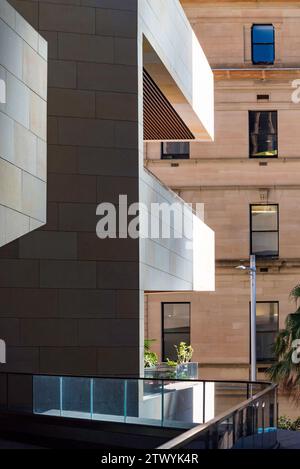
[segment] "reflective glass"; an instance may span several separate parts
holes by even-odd
[[[266,256],[278,256],[278,232],[252,232],[252,254],[263,257]]]
[[[249,145],[250,157],[274,157],[278,156],[277,127],[277,111],[249,111]]]
[[[277,331],[278,327],[278,302],[257,302],[256,307],[256,323],[258,331]]]
[[[252,28],[252,60],[254,64],[270,64],[274,63],[275,57],[274,48],[274,38],[275,36],[274,31],[274,27],[271,25],[254,25]]]
[[[190,151],[189,142],[166,142],[162,144],[162,159],[188,159]]]
[[[62,394],[62,416],[73,418],[91,418],[91,378],[69,377],[61,377],[62,382],[61,386]]]
[[[252,223],[252,231],[276,231],[278,228],[278,209],[276,205],[254,205],[251,207]]]
[[[253,59],[254,63],[269,63],[269,64],[274,62],[274,46],[269,44],[254,44],[253,47]]]
[[[273,43],[274,41],[274,29],[273,25],[253,25],[252,32],[253,43]]]
[[[276,340],[277,332],[263,332],[261,333],[257,333],[257,360],[260,361],[267,361],[265,362],[271,361],[274,359],[274,355],[273,348],[275,340]]]
[[[190,303],[163,303],[163,341],[164,359],[176,360],[177,356],[175,346],[182,342],[190,343]]]

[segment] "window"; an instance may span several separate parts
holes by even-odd
[[[273,347],[279,328],[279,303],[274,301],[270,302],[257,302],[256,307],[256,334],[257,342],[256,346],[257,350],[257,362],[271,362],[274,358]]]
[[[274,46],[275,38],[274,29],[273,25],[252,25],[252,60],[253,64],[273,64],[275,59],[275,44]]]
[[[177,359],[176,350],[174,346],[179,344],[181,342],[185,342],[190,345],[190,303],[162,303],[162,351],[163,361],[169,359],[174,361]]]
[[[251,205],[250,226],[251,233],[250,248],[251,254],[254,254],[260,257],[277,257],[279,253],[279,214],[278,205]]]
[[[263,158],[278,157],[277,127],[277,111],[249,111],[249,146],[250,158]]]
[[[189,143],[190,142],[166,142],[161,144],[161,159],[189,159],[190,150]]]

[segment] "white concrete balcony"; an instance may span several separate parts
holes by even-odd
[[[179,1],[175,0],[139,0],[138,42],[139,58],[139,106],[144,141],[177,141],[182,140],[211,142],[214,137],[214,83],[213,74],[208,62]],[[156,236],[142,236],[140,240],[140,288],[145,291],[211,291],[215,289],[214,270],[214,233],[192,209],[172,191],[161,183],[153,174],[145,170],[141,163],[139,175],[139,201],[145,206],[140,215],[142,231],[153,230]],[[152,209],[154,203],[162,209],[153,216]],[[142,132],[140,132],[140,148],[142,148]],[[171,236],[163,235],[169,231]]]
[[[192,134],[191,140],[200,141],[212,141],[214,137],[214,80],[213,73],[201,46],[181,5],[178,0],[139,0],[138,39],[139,43],[140,95],[142,91],[142,66],[146,70],[166,98],[185,126]],[[162,139],[157,134],[157,139],[152,135],[150,140],[179,140],[184,138],[178,128],[177,137],[169,135]],[[159,115],[161,107],[158,103],[155,110],[155,101],[151,103],[155,111],[154,118]],[[164,123],[168,120],[168,115],[165,115]],[[156,128],[158,134],[162,130]]]
[[[215,291],[215,269],[214,232],[206,225],[198,214],[194,213],[193,209],[149,172],[145,170],[140,181],[141,201],[144,205],[145,209],[141,211],[140,217],[141,227],[141,233],[148,231],[148,237],[140,237],[141,287],[144,291]]]

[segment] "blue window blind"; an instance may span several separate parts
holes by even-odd
[[[273,25],[252,25],[252,60],[253,64],[273,64],[275,59],[275,36],[274,29]]]

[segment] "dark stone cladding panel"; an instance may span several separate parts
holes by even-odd
[[[139,374],[139,306],[139,241],[103,242],[96,237],[96,205],[103,201],[118,202],[118,193],[127,194],[129,202],[138,201],[139,179],[137,56],[137,0],[62,0],[48,1],[10,0],[11,4],[37,28],[39,24],[41,34],[48,42],[49,71],[48,158],[47,224],[39,230],[21,240],[0,249],[0,324],[8,339],[8,363],[2,367],[3,371],[18,372],[87,375],[99,374],[135,376]],[[30,390],[26,381],[17,378],[9,384],[9,394],[13,384],[18,386],[10,396],[11,405],[19,407],[24,393],[24,406],[28,405]]]

